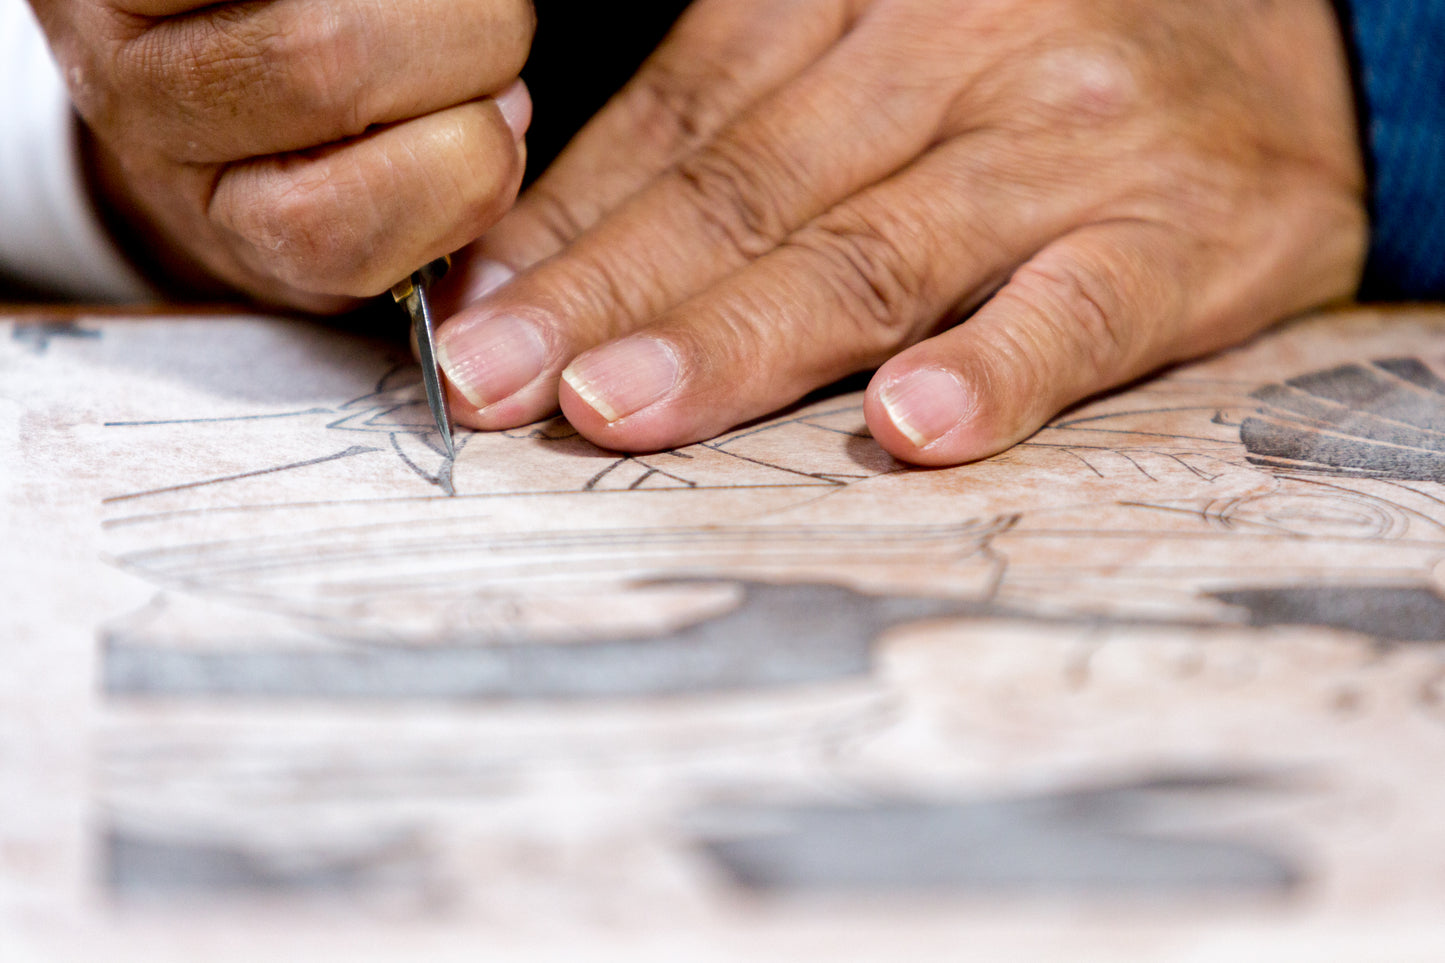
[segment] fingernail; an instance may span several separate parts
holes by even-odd
[[[530,125],[533,107],[529,92],[524,82],[517,80],[493,99],[516,140],[522,140]]]
[[[438,360],[448,380],[479,410],[512,395],[537,377],[542,371],[547,359],[547,346],[540,333],[532,323],[513,316],[495,316],[467,325],[453,326],[443,332],[437,347]]]
[[[934,368],[923,368],[887,385],[881,393],[880,400],[894,426],[916,446],[925,447],[945,435],[970,413],[972,399],[962,383],[950,372]]]
[[[501,288],[512,280],[516,273],[512,268],[502,262],[486,259],[477,261],[471,266],[466,283],[466,297],[468,301],[479,299]]]
[[[658,401],[676,386],[680,370],[678,359],[669,345],[655,338],[635,337],[611,343],[583,354],[573,361],[561,375],[582,399],[608,422],[615,422]]]

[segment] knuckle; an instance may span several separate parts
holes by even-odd
[[[524,210],[531,222],[555,249],[561,250],[583,233],[587,225],[595,221],[596,217],[588,217],[574,208],[573,203],[563,197],[542,179],[529,188],[518,207],[519,212]]]
[[[333,5],[325,5],[281,29],[265,31],[261,41],[261,57],[267,73],[280,85],[277,100],[305,117],[317,117],[330,122],[324,138],[360,134],[370,121],[364,94],[375,87],[360,82],[368,56],[365,27],[359,20]]]
[[[1041,119],[1048,123],[1065,123],[1075,126],[1089,126],[1130,114],[1140,106],[1144,95],[1144,85],[1135,67],[1119,47],[1103,42],[1090,43],[1071,40],[1041,54],[1033,63],[1036,78],[1034,100],[1042,115]]]
[[[286,115],[326,120],[314,137],[317,143],[360,131],[361,98],[338,96],[341,79],[354,76],[364,57],[357,32],[341,14],[323,7],[305,17],[282,21],[276,5],[238,5],[223,5],[204,15],[170,19],[140,34],[125,47],[122,57],[124,80],[137,99],[150,103],[160,130],[170,130],[185,138],[177,151],[197,154],[183,159],[222,160],[237,150],[218,132],[226,129],[255,136],[258,131],[243,131],[237,121],[246,117],[248,103],[276,103]]]
[[[235,110],[243,93],[265,82],[265,63],[254,40],[241,41],[241,29],[233,14],[219,13],[214,16],[188,17],[164,22],[138,36],[127,46],[123,60],[126,71],[125,81],[164,112],[173,113],[182,121],[193,121]]]
[[[643,69],[630,84],[627,101],[631,109],[631,128],[641,140],[665,156],[675,156],[695,150],[727,122],[731,113],[727,106],[734,100],[743,83],[726,63],[710,59],[693,59],[685,69],[668,57],[659,56]]]
[[[549,315],[559,319],[568,319],[568,325],[576,332],[586,332],[594,341],[608,339],[634,331],[638,323],[656,318],[672,304],[655,273],[646,262],[639,260],[642,251],[594,245],[578,245],[569,249],[566,255],[544,264],[538,270],[538,291]]]
[[[779,179],[767,174],[766,164],[734,145],[717,143],[684,159],[674,169],[676,180],[690,208],[700,216],[705,227],[715,234],[717,240],[731,248],[745,264],[771,251],[787,233],[788,225],[777,190]]]
[[[933,283],[925,265],[913,262],[894,239],[910,228],[887,220],[883,213],[869,217],[857,211],[835,214],[796,234],[789,242],[820,260],[820,273],[844,308],[844,315],[858,325],[865,343],[888,349],[909,338],[923,308],[929,301]]]
[[[264,165],[233,169],[223,176],[208,211],[214,224],[239,242],[240,256],[262,274],[304,291],[345,294],[356,294],[368,279],[368,259],[356,255],[366,247],[361,229],[341,215],[342,209],[334,178],[298,175],[289,176]]]

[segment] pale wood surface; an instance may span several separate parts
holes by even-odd
[[[0,959],[1039,959],[1439,959],[1445,937],[1445,475],[1445,396],[1427,374],[1445,374],[1445,311],[1424,308],[1315,317],[1074,410],[1024,445],[982,464],[944,471],[907,471],[866,438],[857,394],[826,398],[704,446],[626,459],[588,446],[562,423],[467,437],[451,471],[431,440],[414,370],[393,347],[304,324],[256,317],[50,318],[47,326],[0,326],[5,643],[0,654]]]

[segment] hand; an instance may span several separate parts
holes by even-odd
[[[585,436],[609,449],[650,450],[692,442],[769,413],[844,375],[881,365],[867,391],[865,412],[873,437],[897,458],[931,466],[982,458],[1024,439],[1068,404],[1168,363],[1234,343],[1282,316],[1353,293],[1365,253],[1364,181],[1343,43],[1328,0],[1196,0],[698,0],[647,65],[470,255],[451,294],[458,309],[438,335],[458,420],[477,428],[507,428],[542,417],[557,405]],[[502,288],[476,299],[496,278],[488,259],[526,270]]]
[[[209,293],[228,288],[274,305],[320,311],[340,309],[350,298],[378,294],[420,264],[471,242],[511,207],[520,183],[530,101],[517,76],[529,50],[534,22],[529,0],[413,0],[344,2],[303,0],[32,0],[90,134],[92,178],[107,207],[127,223],[137,249],[171,282]]]

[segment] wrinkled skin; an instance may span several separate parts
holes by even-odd
[[[341,4],[304,0],[239,0],[208,5],[202,0],[32,0],[89,134],[90,176],[137,258],[169,286],[190,294],[238,292],[269,305],[320,312],[340,310],[385,289],[422,263],[472,242],[510,208],[516,197],[524,164],[522,138],[532,109],[525,88],[516,79],[530,47],[535,22],[530,0],[351,0]]]
[[[1327,0],[698,0],[652,59],[495,228],[467,251],[445,290],[441,347],[458,420],[480,429],[508,428],[543,417],[558,406],[584,435],[609,449],[648,450],[694,442],[771,412],[846,374],[876,367],[864,407],[872,435],[897,458],[937,466],[981,458],[1022,440],[1070,403],[1169,363],[1228,345],[1289,314],[1349,296],[1357,285],[1366,243],[1363,174],[1342,37]]]

